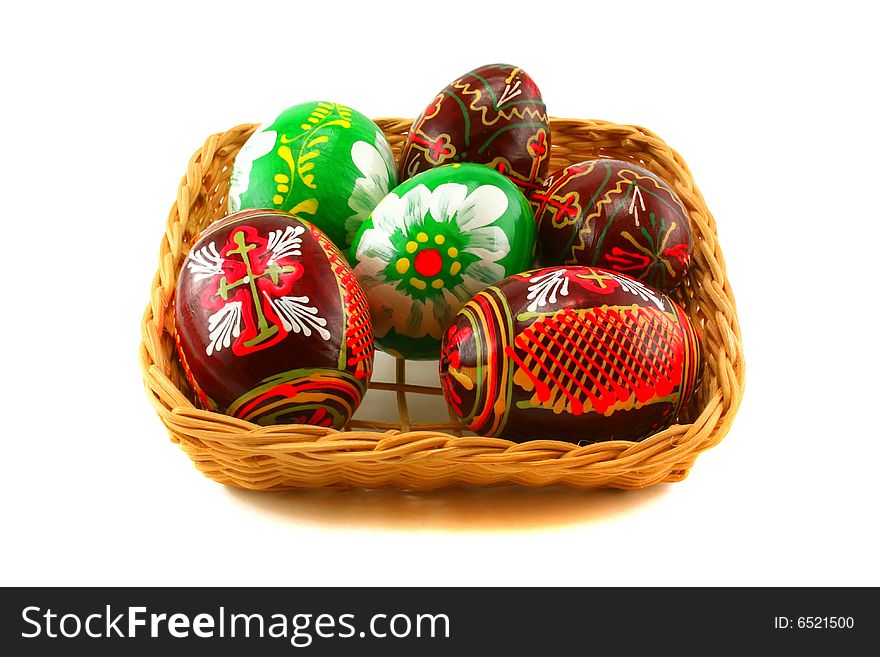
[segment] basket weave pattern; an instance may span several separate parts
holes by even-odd
[[[702,332],[704,351],[703,384],[679,423],[640,442],[619,440],[579,446],[568,442],[542,440],[517,444],[501,439],[464,435],[454,418],[448,423],[419,423],[409,416],[407,396],[417,394],[441,395],[439,387],[407,385],[403,360],[397,363],[395,382],[373,381],[369,388],[396,391],[399,419],[396,424],[352,420],[343,431],[307,425],[258,426],[235,418],[198,409],[175,352],[173,304],[178,273],[191,246],[205,227],[225,214],[228,183],[235,155],[258,125],[249,123],[209,137],[191,159],[167,221],[159,252],[159,268],[153,280],[150,301],[143,316],[140,361],[147,395],[170,435],[205,475],[223,484],[264,491],[304,487],[389,487],[430,489],[451,485],[563,485],[581,488],[636,488],[684,479],[699,454],[717,444],[728,432],[740,403],[744,385],[744,360],[734,298],[727,276],[714,221],[683,159],[657,136],[644,128],[600,121],[552,118],[551,171],[591,157],[604,156],[636,162],[668,181],[688,209],[694,237],[694,253],[686,281],[674,296]],[[411,119],[375,119],[389,139],[396,158],[399,153]]]

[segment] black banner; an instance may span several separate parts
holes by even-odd
[[[789,649],[832,650],[841,655],[878,638],[878,608],[874,589],[812,588],[535,588],[3,588],[2,645],[5,654],[67,654],[74,648],[90,655],[119,655],[135,649],[161,650],[164,656],[210,650],[212,654],[293,655],[384,654],[429,655],[472,654],[481,649],[518,655],[560,649],[585,654],[611,647],[618,655],[644,650],[690,654],[713,654],[719,649]]]

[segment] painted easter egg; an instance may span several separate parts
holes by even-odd
[[[632,276],[664,292],[670,292],[682,282],[689,264],[692,248],[692,235],[687,211],[679,198],[667,183],[646,169],[628,162],[610,159],[593,159],[569,166],[550,175],[541,188],[534,191],[530,197],[538,227],[538,244],[536,248],[536,261],[539,266],[578,265],[606,268]]]
[[[495,64],[480,67],[458,78],[440,91],[414,122],[408,133],[399,161],[398,177],[401,182],[430,168],[455,162],[468,162],[488,165],[507,176],[527,195],[544,180],[550,157],[550,134],[548,117],[540,91],[532,78],[518,67],[504,64]]]
[[[376,345],[393,355],[413,359],[437,359],[444,329],[450,324],[459,308],[477,291],[514,273],[530,268],[534,253],[535,225],[528,201],[511,181],[488,167],[474,164],[455,164],[426,171],[403,183],[382,200],[362,226],[350,251],[356,277],[364,288],[371,308]]]
[[[344,257],[320,229],[285,212],[266,210],[246,210],[213,223],[199,238],[185,259],[179,275],[175,307],[176,339],[181,364],[201,407],[263,425],[295,423],[341,428],[353,414],[365,393],[372,370],[374,353],[369,308],[364,294]]]
[[[698,333],[681,308],[665,295],[628,276],[598,268],[558,267],[522,272],[480,292],[461,309],[445,333],[441,350],[440,373],[444,395],[451,410],[472,430],[481,435],[501,437],[520,442],[533,439],[555,439],[577,442],[642,439],[674,422],[696,387],[701,366],[701,348]]]
[[[340,249],[346,249],[360,225],[376,205],[396,184],[395,166],[389,143],[380,128],[366,116],[341,104],[321,101],[298,104],[285,110],[271,120],[264,122],[243,146],[235,158],[231,175],[228,202],[230,213],[250,207],[282,210],[305,218],[325,232]]]

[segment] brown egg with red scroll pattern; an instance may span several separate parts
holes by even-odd
[[[191,248],[179,275],[175,304],[176,340],[181,364],[195,394],[196,403],[203,408],[260,424],[308,424],[342,429],[360,404],[372,372],[374,351],[371,319],[366,297],[343,255],[319,228],[284,211],[256,209],[237,212],[210,225]]]
[[[677,420],[697,387],[701,368],[701,342],[697,330],[682,309],[667,296],[628,276],[602,269],[583,267],[553,267],[517,274],[476,294],[460,311],[445,333],[441,347],[440,377],[447,404],[469,429],[481,435],[505,438],[518,442],[543,438],[587,443],[609,440],[641,440]]]
[[[468,162],[488,165],[507,176],[527,195],[542,183],[550,160],[550,133],[548,115],[539,89],[532,78],[520,68],[509,64],[494,64],[480,67],[461,76],[442,89],[431,101],[409,130],[399,160],[398,181],[402,182],[425,170],[447,164]]]
[[[543,186],[530,195],[538,230],[536,261],[537,266],[578,265],[606,268],[634,277],[663,292],[670,292],[682,282],[688,270],[692,248],[692,235],[688,213],[681,200],[668,183],[648,170],[631,162],[602,158],[576,163],[549,175]]]

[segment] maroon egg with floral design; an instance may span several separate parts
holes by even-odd
[[[298,423],[343,428],[362,400],[372,371],[374,353],[371,320],[366,298],[344,257],[324,233],[311,224],[285,212],[270,210],[248,210],[229,215],[209,226],[190,249],[179,275],[175,302],[176,338],[179,358],[201,408],[216,411],[262,425]]]
[[[476,294],[460,311],[445,333],[441,347],[440,372],[442,386],[449,408],[468,428],[481,435],[505,438],[519,442],[542,438],[586,443],[610,440],[641,440],[676,421],[697,387],[701,368],[701,343],[697,330],[683,310],[667,296],[628,276],[607,270],[583,267],[554,267],[516,274]]]
[[[536,264],[540,266],[579,265],[605,268],[632,276],[663,292],[670,292],[682,282],[689,266],[692,249],[692,236],[688,213],[680,199],[667,182],[646,169],[627,161],[601,158],[577,163],[550,174],[542,187],[534,191],[530,198],[537,224]]]

